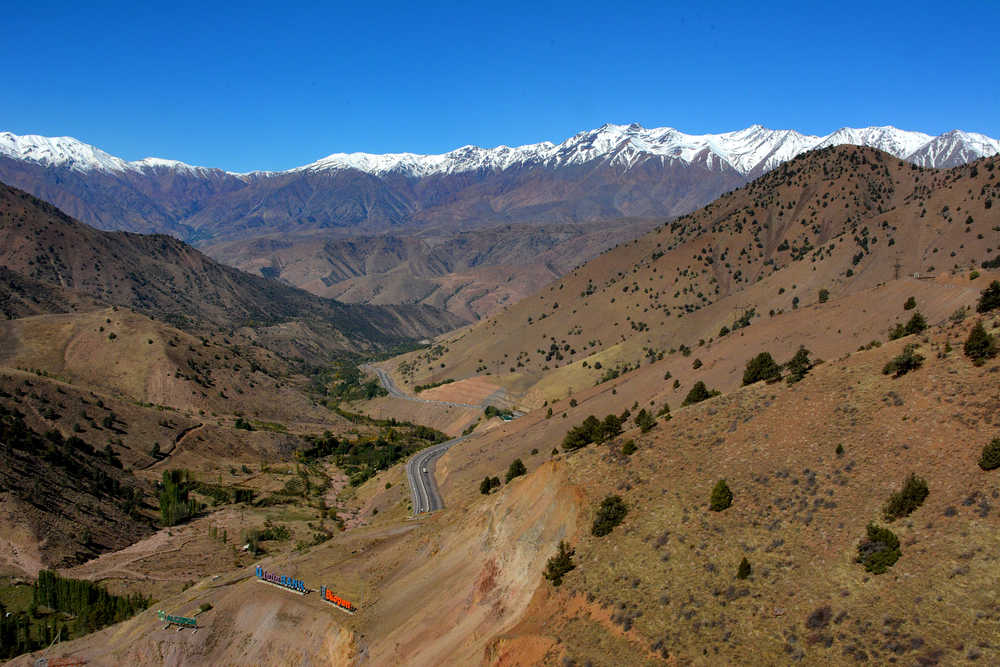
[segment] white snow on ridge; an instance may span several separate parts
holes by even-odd
[[[984,135],[956,130],[936,137],[918,132],[903,131],[891,126],[841,129],[823,137],[805,135],[793,130],[772,130],[757,124],[742,130],[717,134],[689,135],[672,128],[645,128],[638,124],[624,125],[607,124],[599,128],[578,133],[559,144],[544,142],[516,147],[501,146],[487,149],[468,145],[443,154],[427,155],[408,153],[384,154],[336,153],[288,172],[251,172],[247,174],[230,174],[243,178],[265,177],[282,173],[356,170],[378,176],[395,174],[412,178],[484,170],[499,171],[522,166],[564,167],[601,161],[626,171],[650,159],[697,163],[715,171],[730,168],[746,177],[755,177],[806,151],[841,144],[870,146],[923,166],[948,167],[1000,152],[1000,142]],[[6,131],[0,134],[0,154],[48,166],[63,166],[76,171],[136,172],[164,169],[203,175],[216,170],[159,158],[147,158],[130,163],[70,137],[19,136]]]
[[[969,162],[980,157],[992,155],[1000,153],[1000,141],[981,134],[954,130],[936,137],[908,156],[907,160],[921,166],[952,167]]]
[[[934,138],[929,134],[900,130],[892,126],[856,128],[842,128],[823,138],[814,148],[821,148],[847,144],[872,147],[889,153],[900,159],[904,159]]]
[[[0,153],[14,158],[37,163],[46,166],[66,166],[75,171],[99,170],[104,171],[125,171],[128,167],[128,163],[93,146],[78,141],[70,137],[47,137],[36,135],[17,136],[9,132],[1,132],[0,137]]]
[[[151,168],[162,168],[199,174],[204,174],[215,170],[210,168],[194,166],[178,161],[151,157],[132,162],[128,162],[72,137],[46,137],[38,135],[18,135],[8,132],[0,132],[0,154],[46,166],[61,166],[77,172],[98,171],[117,173],[141,171]]]
[[[672,128],[645,128],[637,124],[625,125],[607,124],[599,128],[578,133],[559,144],[546,142],[513,148],[504,146],[488,149],[466,146],[445,154],[423,155],[408,153],[377,155],[364,153],[334,154],[292,171],[317,171],[343,169],[355,169],[378,176],[392,173],[414,177],[481,170],[502,170],[516,166],[544,166],[552,168],[585,164],[601,160],[627,170],[648,159],[677,160],[688,163],[700,162],[712,170],[730,167],[744,176],[762,174],[808,150],[843,144],[870,146],[905,159],[938,138],[923,133],[900,130],[894,127],[843,128],[823,137],[802,134],[794,130],[773,130],[756,125],[737,131],[717,134],[689,135]],[[984,136],[962,133],[969,138],[961,148],[940,149],[921,159],[931,166],[949,166],[936,163],[936,155],[946,153],[964,162],[998,152],[993,146],[999,142]]]

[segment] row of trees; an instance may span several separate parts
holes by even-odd
[[[33,590],[33,606],[46,606],[53,610],[70,613],[77,617],[77,628],[83,632],[91,632],[105,626],[125,620],[148,607],[151,599],[138,594],[119,596],[111,594],[101,586],[90,581],[62,577],[52,571],[41,570]]]
[[[184,522],[196,514],[200,509],[199,503],[188,495],[196,484],[190,475],[189,470],[164,470],[160,487],[159,500],[162,523],[166,526],[172,526]]]

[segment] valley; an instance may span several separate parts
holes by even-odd
[[[332,237],[318,235],[211,241],[210,253],[259,276],[232,269],[169,237],[97,231],[11,187],[2,191],[6,320],[0,323],[0,424],[18,436],[4,441],[0,534],[0,601],[22,599],[41,569],[153,600],[129,619],[85,634],[66,613],[71,639],[12,659],[11,665],[68,655],[95,664],[736,664],[967,663],[1000,661],[997,569],[1000,480],[985,451],[1000,434],[1000,266],[1000,157],[983,157],[938,169],[869,146],[833,145],[786,157],[688,210],[596,223],[494,226],[468,231]],[[306,596],[258,582],[257,566],[306,582]],[[930,491],[898,512],[890,500],[912,477]],[[198,631],[165,627],[156,611],[197,619]],[[320,598],[321,585],[357,607],[350,615]],[[504,274],[517,277],[506,291],[490,286]],[[371,306],[334,302],[350,292]],[[58,612],[35,609],[38,626]],[[457,274],[470,279],[447,298]]]

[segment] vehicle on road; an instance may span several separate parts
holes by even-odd
[[[426,472],[428,472],[426,467],[425,466],[422,470],[423,473],[426,474],[428,473]]]

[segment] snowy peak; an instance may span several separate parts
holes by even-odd
[[[881,127],[855,128],[844,127],[823,138],[814,148],[821,148],[840,145],[854,145],[871,147],[891,154],[902,160],[930,141],[934,137],[923,133],[906,131],[890,126]]]
[[[48,167],[61,167],[78,172],[99,171],[117,173],[141,171],[153,169],[164,169],[201,175],[217,170],[189,165],[179,161],[151,157],[132,162],[128,162],[71,137],[47,137],[36,135],[18,135],[8,132],[0,132],[0,154],[16,159],[39,164]]]
[[[981,134],[953,130],[932,139],[915,151],[907,156],[907,160],[920,166],[927,167],[949,168],[970,162],[981,157],[994,155],[1000,152],[1000,141]]]
[[[93,170],[106,171],[123,171],[127,168],[128,163],[101,150],[70,137],[47,137],[36,135],[17,136],[9,132],[1,132],[0,137],[0,154],[14,158],[40,164],[44,166],[59,166],[82,172]]]

